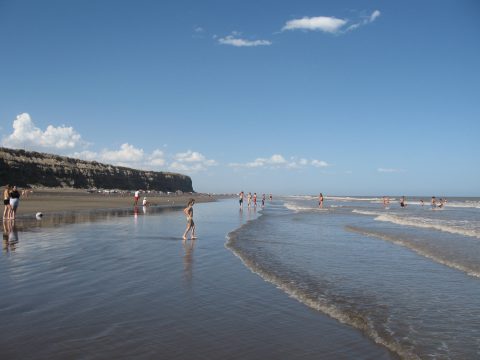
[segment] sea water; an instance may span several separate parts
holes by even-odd
[[[266,273],[277,273],[283,284],[307,293],[327,294],[329,286],[320,280],[330,277],[317,264],[321,259],[321,251],[304,242],[302,232],[291,236],[280,227],[270,228],[267,223],[281,221],[279,217],[292,215],[292,227],[304,228],[297,220],[282,202],[269,203],[262,217],[260,207],[240,210],[237,201],[230,199],[225,201],[194,205],[198,240],[184,242],[181,238],[187,222],[180,208],[143,208],[101,212],[68,214],[45,214],[43,219],[33,224],[18,219],[14,228],[4,228],[3,253],[0,259],[0,359],[7,359],[258,359],[393,359],[395,355],[347,322],[342,324],[321,308],[314,309],[288,296],[282,288],[277,288],[252,272],[226,245],[226,234],[235,229],[249,238],[237,240],[235,246],[250,247],[251,261],[256,260]],[[322,231],[314,221],[310,226],[321,230],[312,231],[313,238],[319,239]],[[338,282],[338,289],[347,293],[349,289]],[[353,293],[364,290],[365,296],[372,296],[368,290],[352,289]],[[369,306],[376,306],[375,301],[365,301],[365,297],[361,300]]]
[[[445,207],[432,209],[425,198],[426,204],[422,206],[419,198],[409,199],[406,209],[399,206],[399,199],[392,199],[388,207],[384,207],[380,197],[331,197],[326,199],[323,210],[319,208],[316,196],[292,196],[277,199],[267,204],[260,217],[230,233],[228,247],[254,272],[300,302],[360,331],[374,341],[404,358],[461,359],[480,358],[480,198],[450,198]]]

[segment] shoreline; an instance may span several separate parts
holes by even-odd
[[[16,219],[21,221],[31,219],[35,219],[35,215],[40,212],[46,217],[69,214],[111,211],[125,211],[135,209],[133,194],[107,193],[90,193],[86,190],[68,189],[50,189],[38,189],[26,196],[21,196]],[[230,198],[230,195],[213,195],[200,193],[186,194],[167,194],[145,193],[140,195],[137,208],[143,208],[142,203],[143,198],[146,197],[149,203],[147,208],[170,207],[180,207],[186,204],[191,197],[198,203],[213,202],[225,198]]]

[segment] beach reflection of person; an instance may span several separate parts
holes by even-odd
[[[193,275],[193,252],[196,240],[192,240],[189,244],[187,241],[183,241],[183,245],[185,252],[185,254],[183,258],[184,266],[184,273],[185,279],[188,283],[192,281]]]
[[[195,232],[195,224],[193,218],[193,205],[195,204],[195,200],[191,198],[187,204],[187,206],[183,211],[186,217],[187,221],[186,229],[183,235],[183,239],[186,240],[188,234],[191,230],[191,239],[196,239]]]
[[[4,251],[8,252],[9,235],[10,231],[9,223],[8,221],[4,221],[3,224],[3,238],[2,247]]]
[[[18,242],[18,232],[16,228],[15,223],[12,219],[3,223],[3,250],[7,252],[10,251],[15,251],[16,249],[16,245]]]

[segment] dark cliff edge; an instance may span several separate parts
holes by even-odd
[[[22,187],[47,187],[94,188],[128,190],[141,189],[168,192],[193,192],[192,182],[190,176],[174,173],[137,170],[129,168],[104,164],[93,161],[87,161],[50,154],[4,148],[0,147],[0,185],[10,184]]]

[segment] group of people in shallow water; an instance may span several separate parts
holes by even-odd
[[[16,186],[6,185],[3,191],[4,212],[3,213],[3,241],[2,245],[3,250],[8,252],[9,250],[14,251],[15,249],[16,243],[18,243],[18,239],[17,230],[15,225],[15,221],[17,209],[19,204],[20,193]]]
[[[257,194],[256,192],[252,195],[250,191],[246,196],[243,190],[239,194],[239,203],[240,209],[243,209],[243,205],[245,197],[247,200],[247,204],[248,208],[252,207],[252,205],[255,209],[257,206]],[[261,206],[264,207],[265,206],[266,198],[266,193],[262,194],[261,202]],[[272,202],[273,198],[272,194],[269,194],[269,200]]]
[[[4,205],[3,220],[14,220],[16,216],[17,209],[19,204],[20,194],[16,186],[6,185],[3,192],[3,199]]]
[[[431,208],[434,209],[439,209],[444,208],[447,202],[447,199],[441,198],[437,200],[435,196],[432,196],[431,201]],[[400,198],[400,207],[405,208],[407,207],[407,203],[405,195]],[[389,206],[390,202],[390,200],[388,196],[383,196],[383,205],[385,208]],[[420,199],[420,204],[422,207],[426,204],[425,203],[423,199]]]

